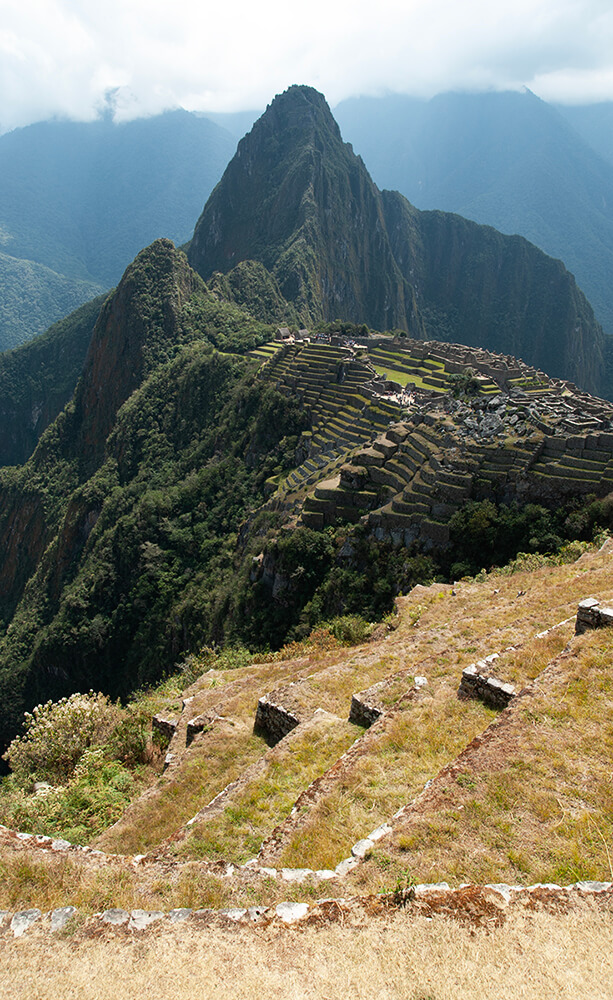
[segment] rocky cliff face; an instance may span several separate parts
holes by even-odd
[[[83,374],[75,394],[75,439],[72,449],[88,472],[92,472],[104,453],[104,446],[119,408],[137,387],[153,365],[172,353],[180,340],[179,315],[182,307],[200,283],[183,254],[175,249],[171,241],[161,238],[141,252],[127,270],[115,294],[107,301],[96,324],[84,365]]]
[[[445,212],[420,212],[396,192],[383,192],[386,222],[396,260],[403,271],[411,274],[428,338],[476,346],[521,358],[554,376],[567,378],[601,395],[607,391],[604,361],[605,338],[589,304],[562,262],[547,256],[521,236],[503,236],[496,230]]]
[[[401,194],[378,191],[360,159],[343,140],[323,97],[309,87],[293,87],[275,99],[242,142],[197,224],[189,252],[190,263],[207,280],[214,271],[229,272],[245,259],[259,260],[274,275],[284,296],[295,306],[304,322],[340,318],[380,329],[401,328],[416,337],[456,341],[518,356],[552,374],[569,378],[593,392],[604,394],[603,335],[589,304],[565,268],[520,237],[508,237],[449,213],[417,211]]]
[[[230,272],[241,260],[257,259],[274,275],[285,298],[297,307],[304,322],[338,318],[358,320],[380,329],[398,327],[418,333],[419,323],[410,282],[401,274],[394,260],[386,230],[381,199],[362,162],[345,143],[322,95],[307,87],[293,87],[275,99],[240,145],[199,219],[188,255],[191,265],[207,280],[214,271]]]

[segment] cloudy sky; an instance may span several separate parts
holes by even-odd
[[[179,106],[194,110],[226,111],[265,107],[272,97],[292,83],[308,83],[323,91],[332,106],[347,96],[394,91],[427,97],[449,89],[517,89],[526,86],[547,100],[577,103],[613,99],[613,4],[608,0],[377,0],[310,0],[296,5],[289,0],[229,0],[0,0],[0,131],[57,115],[85,119],[95,117],[109,91],[116,90],[117,116],[125,118]]]

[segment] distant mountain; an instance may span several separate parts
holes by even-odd
[[[588,297],[605,331],[613,334],[613,165],[598,155],[595,137],[602,125],[601,155],[605,150],[607,133],[603,125],[611,120],[608,107],[604,104],[600,118],[588,109],[567,109],[566,119],[553,107],[529,93],[444,94],[427,101],[396,95],[380,98],[357,98],[340,103],[334,111],[344,136],[363,157],[377,184],[400,191],[419,208],[452,211],[506,233],[521,234],[549,254],[563,261]],[[593,148],[585,140],[590,132]]]
[[[99,296],[56,323],[43,335],[17,348],[0,354],[0,466],[21,464],[27,460],[44,430],[58,415],[72,396],[83,366],[96,320],[104,301],[104,296]]]
[[[244,136],[251,128],[256,120],[260,117],[263,109],[232,112],[205,112],[206,118],[228,131],[233,136],[238,140]]]
[[[180,244],[189,238],[202,206],[236,147],[233,135],[204,117],[180,110],[122,124],[115,124],[108,116],[90,123],[55,121],[40,123],[0,136],[0,251],[0,350],[28,340],[86,300],[116,284],[129,262],[144,245],[163,235]]]
[[[92,299],[100,293],[102,286],[98,283],[60,274],[41,264],[0,253],[0,351],[16,347],[47,328],[53,318],[66,316],[82,303]]]
[[[420,326],[410,284],[400,272],[392,255],[380,194],[361,163],[341,140],[340,132],[322,95],[308,87],[293,87],[275,99],[240,145],[198,221],[188,255],[191,264],[206,280],[216,271],[227,272],[243,260],[258,260],[273,273],[285,298],[298,308],[305,322],[326,318],[357,319],[383,329],[398,326],[418,332]]]
[[[553,105],[556,109],[572,126],[591,147],[599,155],[613,165],[613,102],[606,101],[594,104],[582,105]]]
[[[190,262],[206,281],[215,271],[230,272],[241,260],[257,259],[272,273],[284,297],[297,309],[304,322],[337,319],[361,322],[380,330],[398,328],[418,337],[461,342],[519,356],[552,374],[566,376],[595,392],[605,392],[603,349],[604,339],[587,301],[561,263],[548,257],[521,237],[509,237],[451,214],[420,212],[397,193],[378,191],[362,161],[342,139],[337,125],[322,95],[307,87],[294,87],[277,97],[243,140],[199,218],[188,253]],[[445,149],[446,137],[436,129],[438,145]],[[450,172],[440,164],[442,177]]]

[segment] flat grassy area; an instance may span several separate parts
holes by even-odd
[[[403,386],[412,384],[419,388],[442,393],[447,391],[445,388],[433,385],[424,381],[420,375],[412,373],[399,371],[392,369],[386,368],[377,363],[372,363],[377,374],[390,381],[394,381]]]
[[[613,965],[610,914],[585,907],[569,913],[512,913],[503,926],[477,927],[441,917],[429,919],[402,912],[389,917],[320,926],[289,928],[232,927],[228,930],[214,925],[155,928],[139,936],[131,933],[76,934],[57,940],[33,929],[22,939],[1,938],[0,989],[5,1000],[55,1000],[60,997],[88,1000],[115,1000],[120,982],[122,992],[134,1000],[188,1000],[201,995],[211,1000],[225,1000],[228,996],[249,1000],[275,996],[295,1000],[412,1000],[518,1000],[607,1000],[613,993]]]

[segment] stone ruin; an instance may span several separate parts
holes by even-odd
[[[575,634],[579,635],[589,630],[613,626],[613,608],[601,605],[600,601],[595,598],[587,598],[580,602],[578,606],[575,629]]]
[[[501,710],[507,707],[516,694],[515,687],[511,684],[503,682],[489,673],[489,666],[499,658],[499,654],[491,654],[491,655],[469,666],[463,670],[461,683],[458,692],[459,697],[476,698],[492,708]]]

